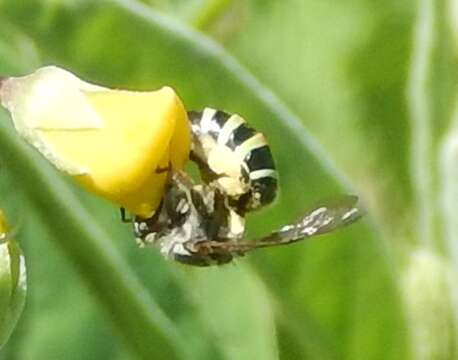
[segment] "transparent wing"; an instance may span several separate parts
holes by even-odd
[[[331,232],[354,222],[361,218],[363,212],[357,205],[358,200],[357,196],[347,195],[338,199],[324,203],[311,211],[295,223],[284,226],[279,230],[265,237],[254,242],[255,247],[262,247],[287,244],[301,240],[310,237]]]
[[[310,211],[297,222],[287,225],[265,237],[254,241],[244,242],[238,242],[234,241],[226,242],[206,241],[205,247],[213,252],[228,252],[237,255],[242,255],[246,252],[260,248],[290,244],[307,238],[331,232],[348,225],[358,220],[363,214],[362,209],[357,205],[358,199],[356,196],[346,195],[337,199],[324,203],[320,206]]]

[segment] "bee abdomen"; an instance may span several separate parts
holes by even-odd
[[[202,112],[188,112],[189,117],[192,124],[193,140],[193,155],[202,163],[206,165],[216,178],[222,175],[229,176],[240,183],[240,188],[246,189],[243,194],[232,196],[232,202],[243,212],[257,209],[270,203],[275,199],[277,188],[277,174],[271,150],[263,134],[248,125],[244,119],[236,114],[229,114],[222,111],[209,108],[205,108]],[[214,159],[210,164],[209,159],[217,148],[221,151],[221,147],[231,154],[232,161],[222,158],[218,164],[218,169],[215,168]],[[230,167],[235,160],[239,169],[236,176]],[[227,165],[227,170],[223,169]]]

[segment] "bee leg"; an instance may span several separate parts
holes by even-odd
[[[172,168],[170,161],[169,164],[165,167],[158,167],[155,169],[155,173],[157,174],[161,174],[167,172],[169,172]]]
[[[190,195],[191,195],[192,202],[202,220],[202,224],[206,234],[207,238],[213,240],[218,241],[218,234],[219,230],[225,223],[226,216],[227,214],[223,211],[226,209],[224,205],[224,196],[218,191],[215,192],[212,209],[210,208],[201,192],[195,189],[191,189]]]
[[[146,245],[153,242],[155,237],[153,235],[153,240],[149,239],[147,240],[148,235],[152,234],[156,234],[156,237],[159,237],[167,228],[167,219],[164,219],[163,214],[163,205],[164,201],[162,201],[158,208],[152,216],[148,218],[144,218],[136,216],[134,220],[134,233],[138,243],[142,246]]]
[[[184,221],[186,220],[191,209],[190,199],[188,198],[190,190],[194,184],[192,180],[184,171],[177,170],[173,170],[168,173],[165,188],[163,199],[163,203],[164,213],[170,222],[170,226],[175,227],[182,226]]]
[[[127,218],[125,208],[121,207],[120,209],[121,221],[124,223],[130,223],[132,222],[132,218]]]
[[[209,183],[218,178],[218,176],[215,172],[211,170],[207,163],[198,156],[195,152],[191,150],[190,155],[190,160],[197,164],[200,173],[205,183]]]
[[[193,180],[185,171],[181,170],[174,170],[169,173],[170,175],[168,181],[171,185],[175,184],[175,186],[181,186],[187,188],[191,188],[195,185]]]
[[[218,240],[218,235],[219,229],[223,226],[227,225],[227,209],[225,205],[225,198],[220,191],[216,191],[215,193],[214,206],[214,210],[212,216],[210,216],[207,226],[207,230],[208,238],[211,239]]]

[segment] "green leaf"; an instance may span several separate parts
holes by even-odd
[[[15,328],[24,306],[27,289],[26,278],[26,267],[24,257],[20,248],[13,238],[8,238],[8,234],[3,233],[4,237],[0,246],[0,347],[4,346]]]
[[[203,323],[208,327],[209,332],[213,334],[213,340],[221,350],[224,359],[252,359],[256,358],[269,359],[278,359],[278,353],[274,315],[272,309],[272,298],[262,282],[248,267],[241,265],[234,267],[226,267],[203,272],[199,269],[188,270],[180,274],[180,278],[186,285]],[[227,286],[231,283],[235,286]]]
[[[392,120],[396,130],[384,126],[380,121],[396,113],[401,85],[395,73],[383,92],[389,96],[387,109],[378,104],[378,96],[368,94],[369,115],[376,115],[382,132],[401,134],[400,138],[388,137],[383,146],[372,146],[365,136],[378,133],[361,109],[344,108],[352,100],[346,90],[347,82],[340,69],[340,61],[347,52],[347,43],[339,44],[332,22],[338,19],[350,27],[353,44],[360,29],[351,25],[356,20],[365,31],[364,9],[347,8],[343,5],[316,5],[321,12],[319,17],[312,11],[307,19],[314,26],[316,37],[312,52],[297,46],[295,25],[300,24],[297,6],[303,11],[309,9],[296,2],[284,8],[277,2],[254,2],[254,29],[246,29],[246,39],[230,46],[257,78],[216,43],[169,18],[133,1],[75,2],[49,2],[32,0],[28,2],[4,1],[0,4],[0,19],[25,34],[38,50],[44,62],[63,66],[88,80],[110,86],[147,89],[168,85],[176,89],[190,110],[210,106],[239,113],[269,138],[278,166],[281,179],[281,197],[274,207],[250,217],[250,235],[264,234],[302,214],[307,207],[319,199],[350,190],[350,180],[334,164],[329,155],[304,128],[300,119],[286,106],[286,102],[305,119],[317,119],[307,124],[355,181],[373,204],[384,193],[374,179],[386,172],[395,184],[401,183],[400,196],[393,200],[396,204],[383,207],[385,224],[394,217],[387,209],[411,206],[405,145],[405,124]],[[157,255],[134,250],[128,246],[120,246],[131,260],[129,268],[121,259],[123,273],[136,271],[179,330],[180,339],[165,340],[162,336],[160,323],[153,332],[135,328],[134,317],[118,328],[130,344],[147,347],[146,341],[156,337],[172,344],[185,342],[190,348],[186,354],[193,358],[229,358],[234,354],[247,357],[257,353],[265,357],[300,358],[397,358],[406,351],[404,321],[385,248],[376,232],[366,224],[358,224],[349,229],[306,244],[254,254],[251,258],[260,277],[247,267],[215,275],[216,269],[200,269],[196,276],[171,278],[170,270],[175,264],[165,264]],[[103,240],[103,249],[110,254],[117,249],[99,229],[100,224],[112,229],[112,243],[119,244],[129,236],[113,216],[108,220],[104,212],[116,211],[105,204],[95,203],[91,216],[86,216],[74,198],[68,203],[68,186],[57,181],[58,191],[50,188],[57,175],[35,158],[28,166],[33,168],[36,161],[43,173],[36,179],[13,170],[24,162],[22,154],[17,162],[10,159],[9,165],[16,181],[21,181],[56,244],[61,233],[83,232],[83,254],[95,248],[98,257],[102,249],[91,234],[94,227]],[[118,273],[112,268],[93,269],[92,257],[83,259],[79,251],[65,243],[66,255],[80,270],[86,283],[92,284],[93,291]],[[53,199],[54,214],[62,214],[72,225],[70,230],[49,220],[49,206],[45,206],[47,195]],[[320,20],[327,20],[328,38],[338,48],[326,53],[326,42],[318,37]],[[101,304],[116,320],[120,309],[111,297]],[[379,75],[375,72],[362,77],[361,82],[373,91]],[[219,329],[233,335],[236,324],[241,330],[236,340],[219,336]],[[387,161],[379,169],[375,159],[401,159],[399,163]],[[45,176],[44,191],[38,191],[35,182]],[[304,82],[304,74],[314,73],[313,83]],[[386,50],[387,59],[397,50],[394,45]],[[389,14],[375,18],[379,27]],[[359,119],[367,123],[367,130],[360,130]],[[276,56],[289,51],[288,60]],[[128,282],[138,285],[138,280],[129,276]],[[403,23],[392,28],[409,30]],[[334,119],[351,119],[338,125]],[[80,230],[72,220],[75,216],[79,221]],[[66,194],[57,199],[55,190]],[[405,52],[398,55],[406,63]],[[141,324],[152,318],[148,314]],[[356,113],[358,121],[350,122]],[[274,321],[278,332],[272,331]],[[244,305],[244,293],[249,297]],[[362,66],[354,64],[353,71]]]
[[[262,2],[252,0],[245,7],[249,15],[238,34],[225,44],[260,79],[276,90],[302,118],[304,122],[330,153],[343,167],[367,199],[375,221],[379,224],[385,243],[389,245],[395,279],[412,277],[411,265],[406,266],[417,253],[425,253],[444,262],[445,269],[436,281],[442,285],[450,275],[447,263],[451,262],[456,275],[456,173],[456,120],[451,125],[452,115],[456,110],[457,83],[456,6],[454,1],[345,1],[337,3],[330,1],[302,1]],[[432,319],[442,326],[444,332],[440,337],[427,320],[423,322],[418,313],[413,318],[410,310],[414,295],[405,289],[405,282],[398,282],[409,321],[412,356],[452,358],[456,355],[456,341],[446,342],[455,337],[456,330],[449,326],[452,315],[457,319],[456,284],[448,283],[449,288],[429,293],[425,290],[428,305],[422,307],[424,319]],[[379,338],[381,332],[375,332],[372,356],[367,352],[361,357],[387,356],[384,341]],[[357,341],[367,342],[370,338],[368,323],[363,323],[360,331],[355,328]],[[449,296],[454,299],[454,315],[444,304],[450,301]],[[415,336],[425,332],[427,341]],[[424,349],[435,349],[428,356]],[[394,351],[393,358],[403,357]],[[391,330],[386,329],[382,332],[388,336]],[[367,299],[372,307],[375,299]],[[395,334],[389,344],[398,338]],[[365,280],[370,284],[372,275]],[[402,321],[402,316],[393,326]]]
[[[132,351],[142,357],[155,356],[160,346],[160,353],[174,356],[180,351],[179,346],[181,345],[177,331],[145,291],[117,250],[110,244],[110,240],[106,233],[90,216],[58,173],[19,139],[7,123],[7,119],[1,113],[0,136],[1,158],[6,167],[21,185],[35,207],[38,215],[49,231],[55,244],[60,247],[82,276],[98,300],[105,308],[115,325],[123,334]]]

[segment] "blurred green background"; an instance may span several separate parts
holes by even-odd
[[[0,0],[0,74],[22,75],[48,63],[63,66],[86,80],[107,86],[134,89],[154,89],[165,85],[174,86],[189,110],[209,106],[239,113],[269,138],[281,177],[281,195],[275,206],[249,217],[249,235],[261,235],[296,217],[320,199],[343,193],[358,193],[369,211],[364,221],[336,233],[285,248],[261,251],[221,268],[193,269],[165,261],[154,249],[137,249],[129,227],[119,221],[117,208],[79,190],[15,137],[6,112],[0,109],[0,207],[4,208],[17,232],[28,266],[28,297],[25,310],[7,346],[0,351],[0,359],[374,359],[458,359],[458,165],[458,119],[455,115],[458,37],[458,5],[455,0],[281,0],[158,0],[154,1],[26,0]]]

